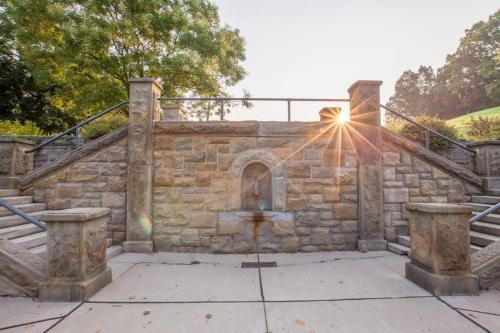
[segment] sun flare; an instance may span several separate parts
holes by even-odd
[[[349,122],[350,118],[349,111],[347,110],[342,110],[338,115],[336,121],[336,122],[341,124]]]

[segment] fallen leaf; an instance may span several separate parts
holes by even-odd
[[[131,300],[135,299],[135,296],[129,296],[128,299]]]
[[[146,310],[145,312],[144,310],[143,316],[146,316],[150,314],[152,312],[148,310]]]
[[[296,319],[295,322],[295,324],[302,326],[305,326],[306,322],[304,320]]]
[[[211,319],[212,317],[212,315],[210,314],[206,314],[205,318],[207,319]]]

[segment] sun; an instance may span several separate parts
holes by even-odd
[[[341,124],[349,122],[350,118],[350,115],[348,110],[342,110],[338,115],[336,121],[336,122]]]

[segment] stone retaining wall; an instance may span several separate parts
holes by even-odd
[[[461,182],[442,172],[438,169],[406,152],[397,149],[386,143],[384,146],[383,163],[384,197],[384,214],[385,236],[386,240],[395,240],[398,235],[408,235],[408,215],[404,206],[407,202],[426,203],[458,203],[464,201],[465,191],[465,187]]]
[[[39,168],[54,161],[59,160],[60,158],[74,149],[74,145],[72,143],[64,142],[56,142],[43,147],[34,153],[34,169]]]
[[[111,221],[108,226],[108,238],[112,238],[114,243],[120,243],[124,241],[126,232],[126,198],[127,188],[126,184],[127,178],[127,139],[123,139],[113,144],[104,147],[93,154],[83,157],[75,163],[54,171],[47,176],[36,180],[33,185],[35,202],[46,202],[48,209],[63,209],[81,207],[104,207],[111,208],[112,212]]]
[[[352,250],[356,248],[358,223],[357,218],[357,163],[355,153],[347,147],[343,149],[339,159],[334,140],[328,146],[325,138],[310,141],[311,135],[282,135],[278,137],[261,134],[267,123],[259,123],[258,134],[238,136],[227,134],[227,130],[220,127],[213,130],[214,134],[180,134],[156,133],[154,139],[153,235],[156,251],[188,251],[225,253],[234,252],[283,252],[333,250]],[[274,203],[276,213],[264,211],[262,220],[255,220],[251,212],[241,212],[239,207],[241,192],[236,189],[241,178],[232,175],[233,169],[238,171],[253,160],[267,164],[276,163],[270,167],[273,176],[273,196],[280,196]],[[266,156],[276,156],[282,163],[270,162]],[[278,212],[291,212],[295,220],[291,222],[289,216]],[[283,168],[283,174],[275,170]],[[243,160],[242,165],[234,166]]]

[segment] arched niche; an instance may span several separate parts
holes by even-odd
[[[262,165],[258,167],[254,167],[248,170],[255,172],[263,172],[262,166],[267,168],[267,173],[270,177],[271,190],[269,191],[270,195],[271,207],[266,209],[277,211],[284,211],[286,204],[286,190],[285,167],[282,159],[269,148],[262,148],[243,151],[235,157],[229,169],[228,206],[229,210],[241,210],[245,207],[252,207],[243,204],[245,194],[243,183],[244,177],[244,173],[247,167],[253,164]],[[253,169],[258,168],[258,170]]]
[[[268,167],[262,163],[258,162],[254,162],[246,166],[242,175],[242,210],[272,210],[272,176]]]

